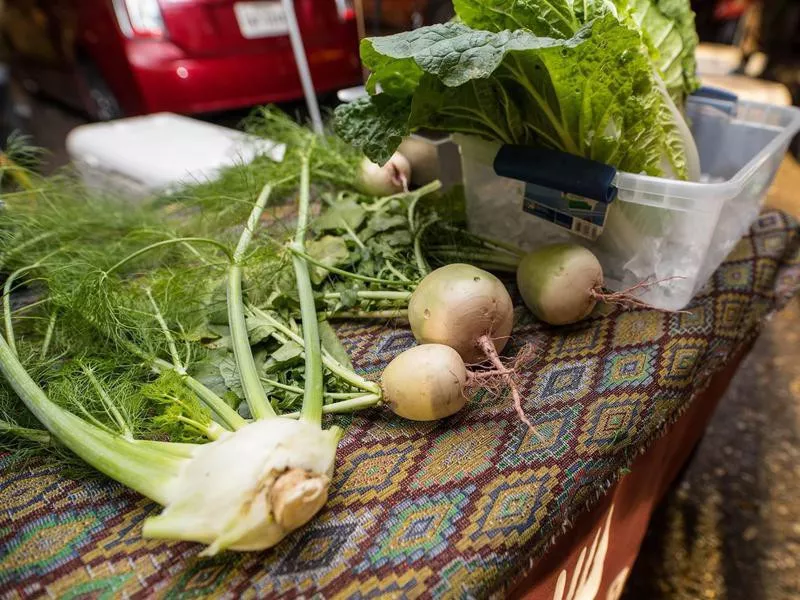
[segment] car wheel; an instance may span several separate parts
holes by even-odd
[[[444,23],[455,17],[455,11],[451,0],[431,0],[426,11],[426,24]]]
[[[79,66],[79,72],[85,90],[87,109],[91,118],[95,120],[106,121],[124,117],[124,113],[116,97],[96,67],[88,61],[82,61]]]

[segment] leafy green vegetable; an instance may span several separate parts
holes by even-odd
[[[450,23],[374,40],[365,40],[361,49],[367,66],[373,70],[370,81],[386,90],[383,94],[403,95],[409,108],[405,133],[422,128],[467,133],[512,144],[540,144],[615,165],[627,171],[660,175],[662,151],[670,154],[670,161],[680,166],[682,160],[666,142],[665,129],[660,119],[662,99],[654,79],[649,58],[642,52],[639,32],[622,25],[612,14],[606,14],[580,29],[574,37],[564,40],[537,37],[524,30],[493,32],[473,30],[461,23]],[[354,121],[360,116],[346,105],[337,110],[337,131],[346,139],[366,150],[382,144],[387,154],[394,150],[390,138],[379,130],[371,141],[352,137]],[[401,90],[398,80],[388,89],[381,78],[393,63],[406,74]]]
[[[378,162],[385,162],[406,134],[422,129],[463,133],[509,144],[541,145],[602,161],[629,172],[662,175],[668,165],[669,174],[684,179],[695,172],[693,143],[681,115],[665,97],[668,92],[679,106],[696,85],[693,54],[696,43],[692,13],[686,0],[599,0],[456,0],[454,4],[460,21],[426,27],[396,35],[362,40],[361,58],[372,73],[366,86],[372,96],[338,108],[335,114],[336,133]]]
[[[343,238],[335,236],[324,236],[324,237],[311,241],[306,244],[306,250],[308,254],[326,266],[338,266],[346,263],[350,255],[347,245]],[[318,284],[324,281],[329,272],[323,267],[316,266],[311,269],[311,278],[313,283]]]
[[[670,95],[678,106],[682,106],[688,95],[698,88],[699,82],[696,76],[696,65],[695,50],[699,40],[694,25],[694,15],[686,0],[616,0],[621,10],[627,10],[631,18],[642,31],[645,40],[652,49],[654,55],[653,59]]]

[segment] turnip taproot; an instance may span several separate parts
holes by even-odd
[[[384,370],[382,377],[382,385],[384,400],[395,414],[408,419],[420,421],[428,421],[440,419],[454,414],[463,407],[467,400],[464,390],[467,379],[467,373],[463,360],[453,348],[440,344],[424,344],[406,350],[393,359]]]

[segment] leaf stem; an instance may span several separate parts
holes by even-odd
[[[430,267],[423,254],[421,244],[422,237],[424,233],[437,219],[430,219],[425,223],[415,232],[413,245],[415,260],[418,269],[422,277],[426,276],[430,271]]]
[[[92,386],[102,402],[106,410],[119,429],[122,436],[129,440],[133,439],[133,434],[127,422],[115,404],[94,374],[93,370],[82,363],[79,363],[81,369],[89,380]]]
[[[374,300],[408,301],[412,294],[412,292],[404,291],[397,291],[381,290],[377,291],[369,290],[359,290],[354,293],[359,298]],[[324,299],[339,299],[343,296],[341,292],[327,292],[323,294]]]
[[[231,262],[233,262],[233,256],[229,248],[220,242],[209,238],[195,237],[183,237],[179,238],[173,238],[153,243],[138,250],[130,254],[113,265],[103,273],[107,276],[127,263],[144,254],[160,247],[171,245],[189,243],[203,243],[212,245],[222,250]]]
[[[57,312],[58,311],[54,310],[50,317],[47,329],[44,338],[40,354],[41,359],[45,359],[49,349],[52,340],[57,318]]]
[[[329,404],[323,406],[322,411],[325,414],[338,414],[352,412],[376,406],[381,403],[382,399],[381,395],[377,394],[367,394],[358,397]],[[282,415],[287,418],[297,418],[301,413],[295,412]]]
[[[340,221],[342,226],[347,233],[360,249],[365,250],[366,248],[365,244],[361,240],[355,232],[349,225],[343,217]]]
[[[183,371],[186,367],[182,362],[173,336],[151,292],[150,288],[145,288],[145,292],[154,311],[154,315],[165,338],[167,343],[170,355],[175,366]]]
[[[501,241],[469,231],[456,228],[446,223],[442,223],[441,227],[449,231],[457,232],[458,233],[481,242],[488,247],[503,250],[515,256],[524,256],[525,252],[513,244]]]
[[[388,270],[402,281],[407,283],[411,281],[411,280],[396,268],[389,260],[385,260],[385,265]]]
[[[321,425],[324,385],[323,376],[322,353],[314,296],[307,262],[297,255],[293,259],[293,263],[300,306],[305,364],[304,376],[305,380],[304,395],[300,418],[309,423]],[[310,157],[314,147],[312,142],[303,154],[302,160],[298,209],[298,217],[295,236],[292,248],[300,252],[305,252],[305,234],[308,223],[308,217],[310,206]]]
[[[11,295],[14,282],[19,276],[40,266],[45,259],[56,252],[51,252],[34,263],[20,268],[9,274],[4,284],[3,291],[3,308],[5,331],[6,339],[11,350],[16,355],[17,353],[13,325],[11,306]]]
[[[242,269],[241,264],[270,195],[272,187],[268,184],[263,187],[251,212],[233,255],[233,262],[228,270],[227,285],[227,306],[232,345],[242,387],[247,404],[253,417],[257,419],[265,419],[277,416],[269,401],[261,383],[250,345],[247,326],[245,318],[242,288]]]
[[[393,309],[369,311],[337,311],[328,313],[328,318],[335,319],[408,319],[408,309],[397,308]]]
[[[371,393],[380,393],[380,385],[365,379],[351,370],[346,368],[322,348],[322,362],[325,367],[341,379],[354,387],[362,389]],[[248,307],[256,318],[264,320],[275,329],[279,331],[282,335],[300,345],[304,343],[302,338],[277,319],[273,317],[268,313],[254,306]],[[280,341],[284,341],[280,335],[274,337]]]
[[[399,287],[406,287],[409,282],[398,281],[378,278],[366,276],[337,268],[323,263],[315,259],[293,244],[289,244],[286,248],[296,256],[311,264],[325,269],[330,272],[341,276],[359,280],[383,285]]]
[[[265,377],[261,377],[261,381],[266,384],[292,393],[301,394],[303,393],[303,388],[296,386],[282,383],[278,381]],[[337,400],[348,399],[362,396],[362,393],[347,393],[325,392],[323,397]]]

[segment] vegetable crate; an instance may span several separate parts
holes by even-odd
[[[596,254],[604,269],[607,288],[617,291],[645,281],[656,282],[642,291],[640,299],[660,309],[677,310],[686,306],[728,254],[755,219],[793,136],[800,128],[800,109],[739,101],[731,95],[715,93],[690,97],[686,111],[698,149],[703,176],[699,183],[620,172],[607,165],[558,152],[527,147],[505,146],[463,135],[453,136],[460,146],[469,225],[472,230],[497,239],[513,242],[527,250],[558,241],[580,241]]]

